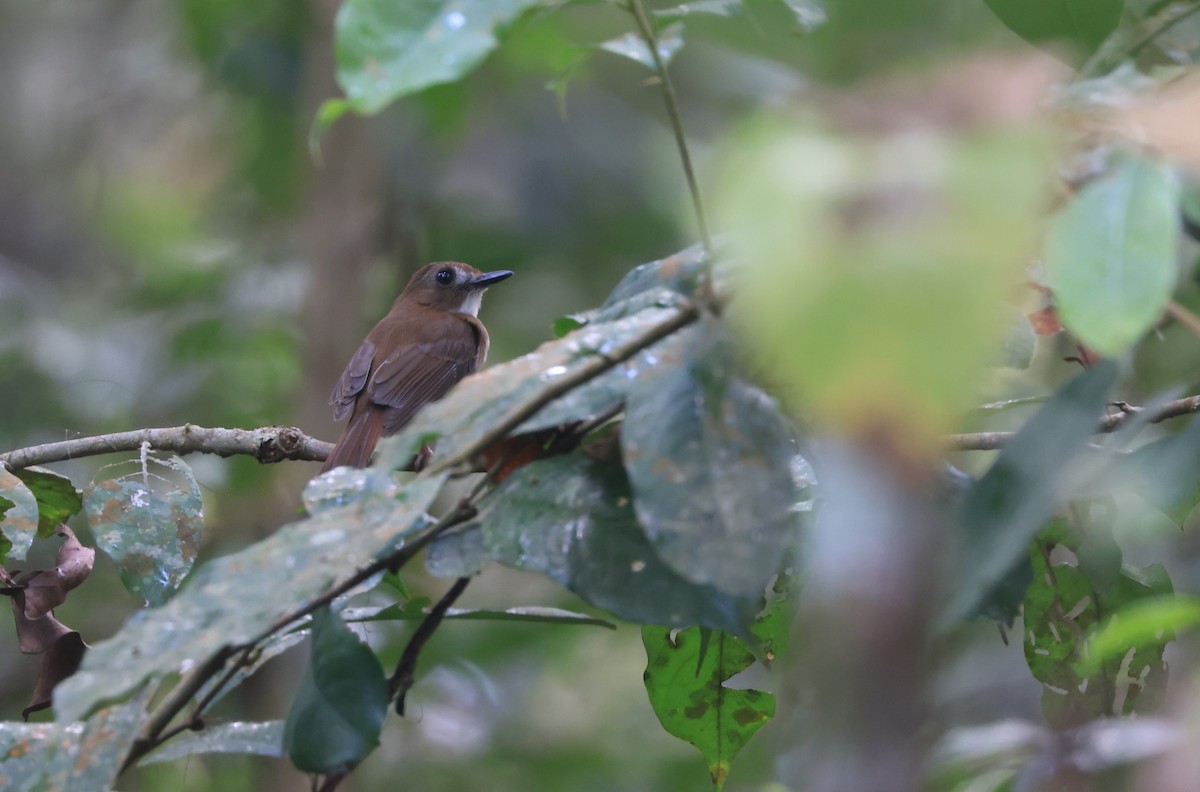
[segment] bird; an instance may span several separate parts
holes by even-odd
[[[484,291],[490,286],[513,275],[511,270],[484,272],[461,262],[433,262],[416,271],[385,317],[374,326],[350,360],[333,389],[329,400],[335,421],[349,416],[349,420],[322,468],[322,473],[340,466],[367,467],[379,438],[394,434],[404,427],[422,406],[443,396],[454,384],[483,366],[490,344],[489,334],[478,316]]]

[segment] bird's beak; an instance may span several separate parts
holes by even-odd
[[[481,274],[473,280],[471,284],[472,288],[485,288],[493,284],[503,280],[513,275],[513,271],[503,270],[499,270]]]

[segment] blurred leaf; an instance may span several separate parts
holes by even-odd
[[[59,722],[27,724],[0,721],[0,774],[6,792],[42,792],[48,790],[61,790],[65,792],[86,792],[110,789],[120,770],[124,758],[142,724],[146,703],[145,695],[123,705],[102,710],[83,722]]]
[[[1045,141],[1034,131],[955,139],[913,134],[874,140],[795,130],[773,122],[751,126],[734,139],[725,159],[718,197],[724,221],[731,229],[741,288],[731,311],[771,377],[789,390],[787,401],[802,405],[814,420],[850,436],[888,443],[908,456],[936,459],[942,452],[942,437],[974,401],[981,375],[1002,340],[1009,307],[996,298],[1018,281],[1035,228],[1045,170]]]
[[[38,532],[38,508],[36,497],[18,477],[0,465],[0,532],[10,544],[6,553],[0,556],[0,563],[10,560],[23,560]]]
[[[352,767],[378,745],[379,736],[389,703],[388,685],[381,665],[372,650],[361,642],[327,606],[313,612],[311,659],[284,726],[283,747],[293,764],[300,770],[311,773],[340,773]]]
[[[635,520],[628,480],[620,466],[595,460],[579,450],[567,456],[536,462],[515,472],[487,498],[478,518],[487,550],[497,561],[517,568],[546,574],[590,603],[632,622],[673,626],[702,625],[745,635],[758,598],[740,598],[710,586],[690,582],[662,563]]]
[[[337,78],[347,96],[345,105],[359,113],[372,115],[399,98],[436,84],[458,80],[475,68],[497,45],[497,31],[515,20],[522,12],[539,4],[539,0],[408,0],[398,3],[387,0],[345,0],[338,13],[336,23]],[[323,124],[338,111],[323,108],[320,115]]]
[[[202,565],[178,594],[160,608],[138,612],[113,637],[91,648],[80,671],[59,688],[54,701],[61,718],[74,719],[144,684],[187,669],[224,647],[257,638],[281,617],[379,557],[391,554],[414,531],[427,524],[425,514],[446,477],[416,479],[397,492],[375,496],[366,492],[358,500],[278,529],[273,535],[241,551]]]
[[[755,657],[737,638],[720,632],[714,633],[706,643],[699,627],[675,632],[660,627],[645,626],[641,631],[647,654],[645,683],[652,707],[667,732],[696,746],[707,762],[713,786],[719,790],[724,786],[733,759],[755,732],[775,715],[775,696],[762,691],[729,688],[723,684],[752,665]]]
[[[284,721],[269,721],[265,722],[233,722],[207,726],[203,730],[186,732],[174,738],[139,762],[140,766],[171,761],[198,754],[229,753],[264,756],[278,758],[283,756],[283,743]]]
[[[68,478],[48,469],[40,467],[28,467],[15,471],[14,475],[26,485],[36,498],[39,513],[38,536],[44,538],[54,533],[59,526],[81,510],[83,505],[81,495]]]
[[[484,542],[482,533],[477,529],[469,530],[454,530],[441,534],[430,543],[425,552],[425,565],[428,572],[436,577],[449,579],[472,576],[479,573],[491,559]]]
[[[940,617],[942,626],[981,612],[1004,621],[1011,621],[1024,592],[1017,591],[997,592],[998,585],[1026,563],[1025,557],[1029,543],[1060,503],[1071,497],[1060,489],[1066,468],[1092,436],[1119,371],[1115,362],[1105,361],[1068,382],[1020,430],[981,479],[968,491],[961,511],[958,561],[954,564],[958,582]]]
[[[126,588],[152,606],[159,606],[169,600],[191,568],[197,553],[203,526],[203,508],[199,486],[188,465],[176,457],[157,458],[145,454],[141,459],[105,466],[97,475],[122,467],[136,466],[136,470],[110,479],[93,480],[84,491],[85,512],[99,548],[116,563]]]
[[[1046,238],[1045,261],[1059,316],[1065,326],[1087,346],[1109,357],[1121,355],[1158,320],[1170,299],[1177,279],[1177,250],[1179,227],[1179,183],[1171,168],[1133,157],[1120,163],[1112,174],[1087,184],[1071,203],[1054,217]]]
[[[1200,499],[1200,420],[1192,419],[1184,431],[1145,444],[1129,454],[1119,457],[1110,474],[1111,488],[1131,491],[1182,526],[1188,514]]]
[[[1123,0],[985,0],[986,4],[1006,26],[1031,43],[1066,43],[1075,46],[1085,55],[1095,50],[1118,25],[1124,6]]]
[[[814,0],[783,0],[784,4],[793,15],[801,31],[808,32],[820,26],[826,21],[827,17],[823,4]]]
[[[1115,661],[1120,662],[1131,647],[1138,651],[1154,651],[1173,638],[1175,634],[1193,629],[1200,624],[1200,599],[1169,594],[1168,596],[1152,596],[1129,603],[1112,613],[1102,626],[1089,637],[1079,668],[1080,675],[1089,676],[1098,672],[1102,667]]]
[[[669,256],[634,267],[622,279],[597,310],[597,318],[602,317],[606,320],[622,318],[646,306],[633,298],[653,291],[656,300],[663,299],[660,289],[683,295],[692,295],[709,261],[702,245],[693,245]]]
[[[625,57],[638,63],[653,71],[657,69],[654,58],[654,54],[640,34],[636,32],[630,32],[597,45],[601,49]],[[677,22],[669,25],[657,33],[656,38],[658,56],[661,60],[665,68],[684,45],[683,35],[684,27],[682,23]]]
[[[603,619],[553,607],[527,606],[502,610],[449,608],[444,615],[444,620],[496,621],[546,623],[551,624],[600,626],[615,630],[617,626]],[[402,604],[398,603],[381,608],[353,608],[342,611],[341,618],[348,623],[384,621],[421,621],[429,614],[429,602],[423,599],[410,601]]]
[[[692,2],[688,2],[675,6],[651,11],[656,20],[668,21],[695,14],[704,14],[725,17],[732,17],[741,13],[745,8],[744,0],[696,0]]]
[[[790,426],[770,399],[738,378],[730,339],[719,325],[710,321],[676,333],[657,350],[658,364],[641,371],[631,387],[621,437],[622,456],[634,493],[634,506],[640,522],[660,558],[685,579],[736,595],[758,596],[789,555],[797,538],[796,495],[789,466],[797,452]]]

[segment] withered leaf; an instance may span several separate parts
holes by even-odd
[[[87,647],[78,631],[69,630],[54,642],[44,656],[39,674],[29,704],[22,712],[23,719],[28,720],[31,713],[50,707],[54,690],[61,681],[73,675],[79,667]],[[62,627],[52,616],[48,615],[41,618],[51,620]]]
[[[69,527],[62,524],[56,534],[65,538],[57,553],[54,569],[34,571],[22,580],[26,589],[24,593],[25,615],[30,619],[37,619],[64,602],[68,592],[82,583],[89,576],[95,561],[95,550],[82,545]]]

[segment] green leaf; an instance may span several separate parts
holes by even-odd
[[[39,538],[45,538],[53,534],[59,526],[83,508],[81,494],[68,478],[48,469],[40,467],[29,467],[17,470],[13,473],[26,485],[36,498],[39,516],[38,533]]]
[[[1054,217],[1046,239],[1045,262],[1058,313],[1065,327],[1089,347],[1107,356],[1120,356],[1158,321],[1174,290],[1177,277],[1177,251],[1179,227],[1179,183],[1172,169],[1136,157],[1121,161],[1114,172],[1085,186],[1072,202]]]
[[[996,599],[997,588],[1017,566],[1023,566],[1029,543],[1060,503],[1070,497],[1059,487],[1069,463],[1080,453],[1097,428],[1097,423],[1117,378],[1118,368],[1113,361],[1104,361],[1069,382],[1031,418],[1004,449],[988,471],[968,490],[961,509],[958,559],[954,565],[958,581],[954,595],[944,607],[939,621],[942,627],[980,612],[1010,622],[1024,592],[1009,589],[1004,599]]]
[[[23,560],[38,532],[38,509],[36,497],[18,477],[0,465],[0,533],[2,538],[10,543],[6,553],[0,556],[0,562],[7,560]]]
[[[1121,661],[1131,648],[1137,651],[1161,651],[1162,645],[1177,634],[1200,626],[1200,599],[1178,595],[1165,595],[1137,599],[1116,611],[1088,639],[1079,668],[1080,675],[1089,676],[1098,672],[1106,665]]]
[[[1096,49],[1119,24],[1125,0],[985,0],[986,4],[999,19],[1014,32],[1031,43],[1066,43],[1077,47],[1084,56]]]
[[[134,466],[134,471],[112,478],[94,479],[84,491],[84,509],[98,547],[117,564],[125,588],[152,606],[159,606],[169,600],[190,570],[197,554],[203,527],[203,507],[199,486],[188,465],[176,457],[158,458],[144,455],[141,459],[105,466],[98,474]]]
[[[784,4],[793,15],[801,32],[808,32],[825,23],[827,17],[823,4],[812,0],[783,0]]]
[[[389,0],[345,0],[337,15],[335,37],[338,67],[337,78],[346,95],[346,105],[359,113],[374,114],[399,98],[434,85],[458,80],[475,68],[498,44],[497,33],[526,10],[540,4],[538,0],[406,0],[400,3]],[[323,110],[323,124],[345,108],[338,106],[335,110]]]
[[[674,626],[702,625],[745,635],[758,599],[731,595],[714,587],[690,582],[662,562],[641,530],[634,515],[629,484],[622,467],[591,458],[581,450],[568,455],[533,463],[517,470],[488,498],[478,518],[487,551],[500,563],[545,574],[591,603],[629,621]]]
[[[654,54],[641,35],[635,32],[630,32],[597,45],[600,49],[632,60],[651,70],[656,70]],[[658,56],[664,66],[668,65],[684,44],[683,35],[684,27],[682,23],[676,22],[657,32],[656,39]]]
[[[379,493],[365,492],[359,499],[278,529],[273,535],[245,549],[202,565],[178,594],[160,608],[138,612],[113,637],[90,648],[79,672],[56,688],[55,705],[59,718],[76,719],[102,704],[118,698],[146,682],[159,680],[168,674],[183,672],[225,647],[255,639],[284,616],[379,557],[390,555],[407,537],[427,524],[425,514],[446,477],[418,478],[405,486]]]
[[[102,710],[83,722],[18,723],[0,721],[0,779],[6,792],[41,792],[45,790],[60,790],[64,792],[87,792],[110,789],[121,769],[122,763],[143,722],[147,697],[143,696],[123,705]]]
[[[388,685],[381,665],[372,650],[361,642],[326,606],[313,613],[311,660],[285,724],[283,738],[284,750],[297,768],[308,773],[339,773],[351,768],[377,746],[389,703]]]
[[[645,684],[652,707],[667,732],[696,746],[707,761],[712,782],[718,790],[724,786],[733,759],[758,729],[774,716],[776,703],[774,695],[761,691],[728,688],[724,683],[750,666],[756,660],[750,650],[734,636],[719,632],[710,635],[706,647],[700,627],[675,632],[663,628],[646,626],[642,631],[647,657]]]
[[[789,556],[797,538],[798,520],[793,508],[797,498],[790,467],[797,452],[791,428],[770,399],[738,378],[731,341],[715,320],[676,333],[656,351],[657,365],[648,366],[631,385],[621,437],[622,455],[633,489],[636,514],[659,557],[684,578],[736,595],[757,596]]]
[[[226,753],[264,756],[278,758],[284,756],[282,747],[284,726],[284,721],[262,722],[232,722],[206,726],[203,730],[186,732],[170,741],[141,760],[139,766],[172,761],[197,754]]]
[[[651,13],[657,20],[672,20],[696,14],[714,15],[728,18],[739,15],[745,8],[744,0],[696,0],[664,9],[655,10]]]

